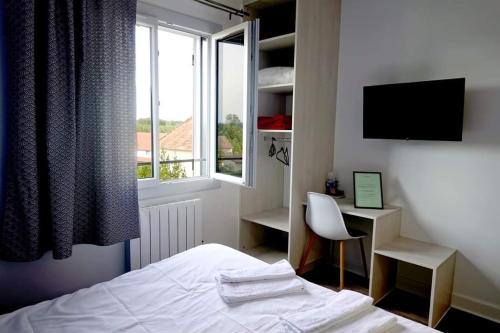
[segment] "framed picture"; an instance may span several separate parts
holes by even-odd
[[[383,201],[382,184],[382,176],[380,172],[373,172],[353,171],[354,197],[354,204],[355,208],[378,209],[383,209],[384,207]]]

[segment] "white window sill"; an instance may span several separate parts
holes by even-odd
[[[138,197],[139,201],[179,195],[216,189],[220,188],[221,186],[220,182],[216,179],[205,177],[196,177],[196,178],[174,181],[165,182],[143,181],[139,181],[138,188]]]

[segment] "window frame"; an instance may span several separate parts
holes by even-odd
[[[210,45],[210,69],[211,75],[209,88],[211,92],[210,109],[210,155],[210,176],[221,181],[252,188],[256,186],[257,141],[257,106],[258,102],[257,79],[257,74],[259,66],[259,53],[257,36],[259,35],[259,20],[247,21],[226,29],[211,36]],[[217,42],[240,32],[244,33],[244,49],[245,53],[244,62],[244,90],[246,93],[243,97],[246,111],[243,114],[243,145],[244,151],[242,155],[242,176],[238,177],[217,172],[216,168],[217,160],[217,142],[218,138],[217,125],[218,109],[221,103],[218,97],[219,92],[217,83],[219,67],[218,66]]]
[[[151,28],[151,39],[150,44],[151,52],[151,105],[152,141],[152,164],[153,178],[137,179],[139,191],[147,189],[150,193],[159,193],[153,196],[159,196],[160,190],[163,195],[170,193],[173,195],[193,191],[193,182],[199,182],[200,189],[216,188],[221,185],[215,184],[211,176],[209,165],[211,164],[209,150],[210,140],[209,119],[210,87],[207,87],[206,102],[203,98],[203,81],[206,80],[206,84],[210,85],[210,68],[202,69],[203,56],[205,52],[207,57],[206,63],[209,68],[211,63],[210,36],[212,35],[176,26],[149,16],[137,15],[136,25]],[[178,179],[163,181],[159,179],[160,167],[159,101],[159,62],[158,33],[159,29],[164,29],[172,32],[199,38],[199,42],[195,49],[195,60],[193,75],[201,80],[195,79],[195,88],[193,92],[194,102],[202,130],[201,136],[197,138],[194,132],[193,142],[198,139],[200,148],[200,158],[206,162],[202,166],[204,175]],[[207,51],[202,50],[201,44],[206,45]],[[203,78],[203,71],[209,77]],[[183,187],[187,191],[182,191]],[[206,39],[206,43],[202,42]]]

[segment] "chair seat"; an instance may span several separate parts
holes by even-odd
[[[367,236],[368,234],[362,231],[355,229],[347,228],[348,232],[351,236],[351,237],[356,238],[363,238]]]

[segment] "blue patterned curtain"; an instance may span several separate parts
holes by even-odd
[[[38,259],[48,250],[52,250],[54,259],[71,257],[72,245],[81,243],[108,245],[139,236],[135,148],[135,42],[136,0],[4,0],[2,9],[5,17],[3,24],[7,74],[6,147],[3,207],[0,223],[0,259],[11,261],[30,261]]]

